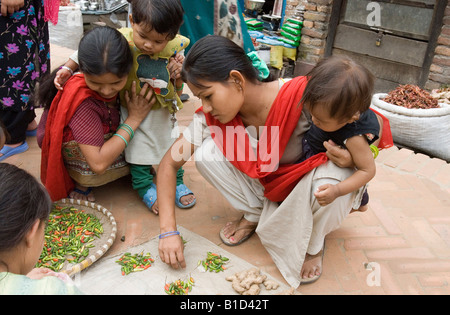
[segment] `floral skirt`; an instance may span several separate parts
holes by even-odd
[[[33,109],[33,100],[31,96],[39,79],[50,71],[50,61],[48,24],[44,19],[44,6],[42,0],[28,0],[23,7],[14,13],[6,16],[0,16],[0,110],[8,110],[16,112],[31,110]]]

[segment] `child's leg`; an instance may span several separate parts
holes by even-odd
[[[153,183],[154,176],[151,172],[153,168],[151,165],[142,165],[130,164],[130,172],[132,177],[132,181],[133,189],[137,191],[140,197],[143,198],[144,196],[151,187]]]
[[[357,212],[364,212],[368,210],[369,196],[367,190],[365,190],[362,197],[360,207],[357,209],[352,209],[350,213]]]
[[[177,186],[176,193],[176,205],[181,208],[189,208],[193,206],[196,202],[195,196],[194,196],[193,192],[188,189],[184,184],[183,178],[184,176],[184,172],[183,168],[181,168],[177,171],[176,186]]]

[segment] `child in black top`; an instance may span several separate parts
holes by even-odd
[[[320,62],[308,75],[308,83],[302,101],[311,114],[313,123],[303,140],[303,149],[304,159],[321,152],[327,152],[322,143],[330,140],[347,149],[351,154],[357,170],[352,176],[336,185],[329,184],[321,186],[315,194],[317,200],[321,206],[327,205],[340,196],[345,195],[364,186],[375,176],[376,168],[370,145],[379,138],[380,125],[376,114],[369,109],[374,85],[373,75],[365,68],[347,57],[331,57]],[[358,211],[367,211],[368,196],[366,191]]]

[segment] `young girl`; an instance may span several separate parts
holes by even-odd
[[[128,40],[133,54],[133,67],[129,74],[129,78],[124,90],[129,90],[132,81],[141,81],[138,90],[145,83],[150,84],[154,91],[157,101],[151,112],[135,133],[135,139],[127,148],[125,152],[125,158],[130,165],[133,187],[146,204],[154,213],[158,213],[157,197],[153,165],[157,165],[176,137],[177,129],[175,112],[183,106],[179,97],[183,89],[183,82],[180,76],[183,58],[180,53],[189,45],[189,40],[177,33],[183,21],[183,15],[184,11],[179,0],[136,0],[130,1],[132,9],[130,16],[131,29],[120,29]],[[174,201],[179,208],[191,208],[196,202],[194,195],[183,183],[184,171],[181,167],[178,171],[176,185],[177,197]],[[58,80],[54,83],[60,87],[71,71],[61,69]],[[77,65],[76,56],[72,56],[65,66],[76,69]],[[121,98],[122,103],[121,112],[124,120],[128,115],[128,111],[125,105],[123,96]]]
[[[52,204],[47,192],[32,175],[13,165],[5,163],[0,163],[0,295],[63,294],[82,294],[69,278],[63,278],[62,274],[54,272],[46,268],[33,269],[37,262],[43,249],[45,228],[51,210]]]
[[[250,237],[255,230],[264,246],[289,284],[295,288],[301,283],[314,281],[322,273],[322,256],[325,236],[338,227],[363,192],[352,192],[335,200],[331,204],[321,207],[312,194],[324,183],[335,184],[352,175],[352,158],[347,151],[331,147],[333,160],[344,168],[328,162],[325,153],[318,154],[301,163],[297,163],[302,156],[302,139],[310,125],[308,114],[302,108],[301,98],[308,81],[306,77],[297,77],[285,83],[281,80],[260,83],[258,74],[244,50],[226,38],[218,36],[207,36],[194,44],[186,58],[183,67],[183,78],[195,96],[199,96],[203,106],[194,116],[194,120],[163,158],[159,168],[158,190],[160,213],[160,238],[159,253],[162,261],[176,268],[186,266],[183,251],[183,244],[178,232],[173,203],[176,170],[186,162],[194,152],[197,169],[228,201],[234,208],[243,213],[242,219],[226,224],[218,234],[226,245],[238,245]],[[336,153],[341,154],[337,160]]]
[[[44,82],[39,90],[39,99],[46,109],[40,123],[38,142],[42,142],[41,179],[54,201],[68,196],[72,198],[94,200],[89,188],[103,185],[130,173],[122,153],[133,137],[135,131],[151,109],[154,100],[150,101],[153,95],[147,84],[136,95],[136,83],[132,85],[131,94],[125,94],[129,115],[122,125],[119,118],[118,94],[126,84],[128,75],[132,65],[132,55],[126,40],[117,30],[107,27],[99,27],[85,34],[79,45],[79,58],[81,74],[74,75],[67,83],[63,91],[57,91],[51,78]]]
[[[345,195],[366,185],[375,175],[376,169],[373,152],[369,146],[379,138],[380,126],[377,116],[370,108],[374,82],[374,77],[367,69],[347,57],[330,57],[319,62],[308,75],[308,84],[304,92],[302,100],[305,107],[310,111],[313,123],[303,139],[303,150],[305,159],[321,152],[327,152],[322,143],[331,139],[336,144],[346,148],[351,154],[357,170],[351,177],[335,185],[328,184],[319,187],[315,195],[320,205],[326,205],[332,202],[338,197]],[[365,192],[359,211],[367,211],[368,196]]]

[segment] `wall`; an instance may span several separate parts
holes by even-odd
[[[297,64],[295,74],[300,75],[304,74],[310,69],[324,56],[328,31],[328,24],[330,20],[333,0],[310,0],[306,1],[298,0],[287,0],[286,13],[289,8],[304,4],[305,8],[304,19],[304,27],[302,31],[302,37],[297,60]],[[443,85],[450,85],[450,2],[446,8],[442,26],[435,51],[428,79],[425,85],[426,89],[438,88]]]

